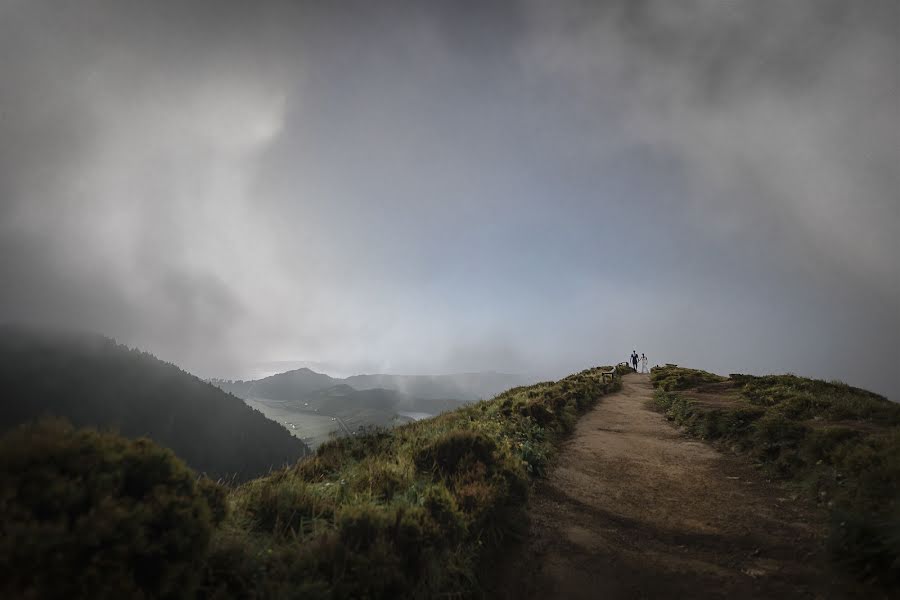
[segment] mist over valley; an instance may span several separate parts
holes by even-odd
[[[525,376],[490,372],[424,376],[374,374],[335,378],[305,368],[301,368],[256,380],[244,381],[210,380],[214,385],[245,400],[248,404],[282,425],[314,449],[334,435],[352,435],[368,428],[389,427],[432,416],[458,408],[469,402],[490,398],[507,389],[533,383],[538,379]]]

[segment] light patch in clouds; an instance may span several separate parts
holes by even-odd
[[[392,3],[96,2],[73,5],[37,1],[5,4],[0,30],[0,226],[1,276],[12,284],[0,301],[0,319],[50,322],[100,331],[158,354],[202,375],[225,375],[270,361],[313,361],[341,374],[378,370],[411,373],[500,370],[552,376],[645,351],[653,362],[677,362],[723,371],[783,370],[848,381],[897,395],[890,358],[900,344],[900,278],[898,274],[900,126],[895,2],[690,2],[489,2],[471,6]]]

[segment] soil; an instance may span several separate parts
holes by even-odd
[[[487,595],[503,598],[611,598],[841,598],[855,595],[828,564],[823,545],[825,531],[824,512],[793,498],[788,490],[767,480],[742,457],[723,454],[708,445],[686,437],[648,406],[653,392],[647,375],[631,374],[624,377],[622,391],[603,398],[593,410],[581,418],[573,436],[563,446],[548,477],[537,482],[530,504],[530,531],[518,551],[509,557],[498,576],[498,586]]]

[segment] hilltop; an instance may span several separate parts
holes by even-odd
[[[76,426],[110,429],[130,438],[145,436],[173,450],[193,468],[212,477],[243,481],[296,461],[309,453],[308,448],[299,440],[236,397],[146,353],[131,349],[99,335],[41,330],[5,326],[0,328],[0,389],[4,390],[0,404],[0,431],[46,416],[63,417]]]
[[[814,504],[828,515],[828,548],[836,563],[864,579],[886,585],[900,585],[900,405],[872,392],[835,381],[826,382],[788,374],[763,376],[736,374],[725,377],[703,371],[672,366],[653,369],[651,379],[655,390],[654,407],[689,433],[748,460],[773,480],[789,484],[795,495]]]
[[[607,367],[593,368],[558,381],[513,388],[493,398],[406,425],[327,441],[309,458],[230,488],[191,478],[178,459],[146,442],[44,426],[18,431],[0,441],[0,454],[15,484],[0,498],[13,517],[0,533],[0,565],[20,565],[0,580],[0,591],[16,597],[25,589],[89,589],[98,596],[177,589],[186,598],[423,598],[439,596],[617,598],[647,597],[738,598],[803,597],[887,597],[897,582],[900,407],[858,388],[788,376],[723,376],[671,366],[641,376],[621,367],[610,382]],[[180,550],[146,573],[159,539]],[[90,566],[110,543],[122,554],[102,559],[113,569],[98,572]],[[322,401],[337,401],[354,391],[339,384],[322,393]],[[94,502],[126,507],[108,513],[118,524],[107,527]],[[71,456],[100,456],[101,471],[89,468]],[[133,542],[117,543],[119,529],[135,531]],[[99,518],[92,537],[79,533]]]
[[[652,375],[625,375],[621,392],[608,396],[579,422],[572,437],[563,443],[548,477],[537,481],[529,510],[531,528],[516,552],[512,553],[490,595],[501,598],[796,598],[889,598],[896,589],[900,562],[900,492],[900,406],[876,394],[837,382],[825,382],[788,375],[725,377],[698,370],[670,366],[652,369]]]

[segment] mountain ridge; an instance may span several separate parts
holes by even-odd
[[[374,389],[388,389],[425,400],[449,400],[472,401],[488,398],[513,387],[535,383],[538,378],[495,371],[473,372],[433,375],[359,374],[342,378],[332,377],[305,367],[301,367],[253,380],[233,380],[211,379],[214,384],[241,397],[259,396],[264,398],[285,400],[338,385],[347,385],[359,391]]]

